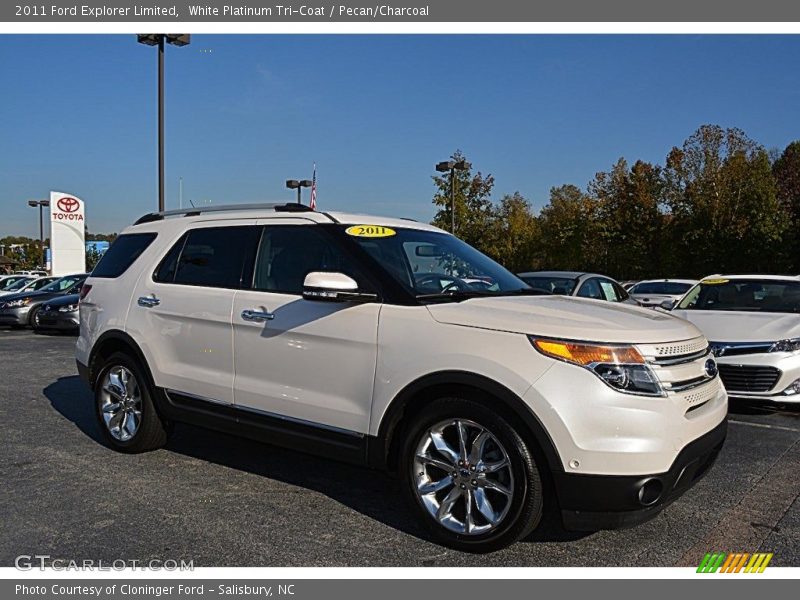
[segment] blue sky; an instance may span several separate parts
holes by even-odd
[[[184,177],[184,201],[221,203],[292,200],[284,179],[311,177],[312,160],[318,162],[319,208],[369,212],[429,220],[434,212],[431,202],[433,165],[460,147],[478,170],[496,176],[495,198],[518,190],[540,209],[551,187],[569,182],[584,187],[597,170],[607,170],[618,157],[663,162],[667,152],[706,122],[739,127],[768,148],[782,148],[800,136],[800,36],[399,36],[195,35],[189,47],[167,49],[167,208],[178,207],[178,177]],[[37,216],[25,200],[44,197],[50,189],[71,192],[86,200],[90,232],[117,231],[156,206],[156,50],[136,44],[134,35],[4,36],[0,37],[0,205],[3,209],[0,234],[38,235]]]

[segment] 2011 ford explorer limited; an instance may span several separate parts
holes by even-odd
[[[432,226],[407,220],[314,211],[294,204],[226,207],[145,215],[122,233],[98,265],[82,290],[77,361],[80,373],[95,393],[97,419],[110,446],[122,452],[143,452],[164,445],[175,422],[190,423],[398,473],[413,508],[438,541],[458,549],[479,552],[497,550],[527,535],[539,524],[545,503],[558,508],[566,528],[585,530],[626,526],[647,520],[695,483],[710,468],[725,439],[727,398],[707,341],[693,324],[658,311],[542,294],[467,244]]]

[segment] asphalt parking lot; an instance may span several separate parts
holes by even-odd
[[[384,475],[188,426],[177,426],[167,449],[135,456],[117,454],[103,445],[91,411],[92,396],[77,377],[73,355],[74,337],[0,329],[0,523],[0,566],[12,566],[18,554],[45,554],[67,560],[193,560],[196,566],[696,566],[706,551],[774,552],[773,566],[800,566],[800,412],[765,412],[734,406],[727,443],[710,474],[654,520],[630,530],[578,534],[565,532],[553,524],[542,527],[532,537],[503,551],[479,556],[454,551],[429,542],[403,504],[395,481]]]

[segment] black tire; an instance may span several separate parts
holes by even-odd
[[[30,311],[28,318],[28,324],[31,328],[35,329],[39,329],[38,321],[38,317],[41,309],[41,305],[35,305]]]
[[[508,546],[525,537],[535,529],[541,520],[543,508],[542,478],[533,454],[519,434],[507,420],[481,403],[466,398],[448,397],[434,400],[406,426],[398,461],[405,494],[415,512],[434,538],[444,545],[457,550],[478,553],[493,552]],[[426,508],[416,490],[416,480],[415,455],[420,444],[430,428],[443,421],[461,419],[471,421],[486,429],[500,442],[508,456],[513,476],[513,494],[504,517],[488,532],[468,535],[450,530],[440,523]]]
[[[142,453],[163,447],[167,442],[171,428],[158,414],[153,401],[154,388],[148,373],[140,364],[138,360],[123,352],[118,352],[111,355],[101,366],[95,389],[95,415],[104,438],[109,446],[118,451],[128,453]],[[138,427],[130,439],[124,440],[119,439],[113,435],[106,424],[102,408],[104,400],[104,383],[110,371],[119,367],[124,367],[136,378],[141,399],[140,406],[141,416]]]

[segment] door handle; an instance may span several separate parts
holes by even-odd
[[[160,304],[160,300],[154,294],[149,296],[143,296],[138,298],[137,302],[139,306],[147,308],[158,306]]]
[[[263,322],[269,320],[273,320],[275,316],[274,314],[267,311],[262,311],[246,309],[242,311],[241,315],[242,319],[247,321],[258,322]]]

